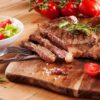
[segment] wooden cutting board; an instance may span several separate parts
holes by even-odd
[[[59,62],[52,64],[45,63],[44,61],[37,59],[38,60],[33,60],[18,62],[14,62],[10,64],[7,68],[5,73],[7,78],[11,81],[14,82],[22,83],[32,85],[43,87],[43,88],[51,90],[55,92],[63,94],[69,96],[78,97],[91,98],[96,100],[96,99],[100,100],[100,79],[98,78],[94,78],[89,76],[85,74],[84,73],[83,69],[84,63],[88,62],[92,62],[93,61],[76,60],[71,64],[67,64],[65,63]],[[62,70],[66,74],[58,74],[60,75],[55,74],[55,72],[58,68]]]

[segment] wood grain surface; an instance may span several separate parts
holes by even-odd
[[[47,63],[42,60],[38,59],[34,59],[34,60],[23,61],[19,62],[14,62],[10,63],[5,72],[6,77],[11,81],[13,82],[27,84],[29,85],[43,87],[45,89],[51,90],[58,93],[63,94],[67,96],[76,97],[80,97],[80,98],[84,97],[85,98],[89,98],[93,99],[100,100],[100,81],[99,77],[97,78],[95,78],[91,77],[84,73],[83,67],[85,63],[89,63],[92,61],[82,60],[74,60],[73,63],[69,64],[67,64],[63,62],[58,62],[60,61],[50,64],[52,63]],[[59,73],[58,75],[57,73],[57,69],[62,70],[63,70],[63,74]]]
[[[39,23],[46,21],[48,20],[36,12],[35,11],[29,12],[28,13],[29,4],[29,0],[0,0],[0,17],[1,15],[5,16],[9,16],[17,18],[22,21],[25,27],[25,29],[23,33],[24,35],[19,38],[21,39],[19,39],[13,44],[11,45],[15,45],[17,46],[20,42],[22,40],[27,39],[30,34],[36,29],[36,24]],[[59,100],[83,100],[85,99],[80,99],[70,98],[66,96],[58,95],[58,94],[35,87],[25,85],[17,84],[10,82],[7,80],[7,81],[2,83],[2,85],[0,82],[0,100],[56,100],[54,99]],[[1,66],[0,64],[0,69],[5,69],[6,64],[2,64]],[[4,74],[0,74],[0,77],[4,77],[5,78]]]

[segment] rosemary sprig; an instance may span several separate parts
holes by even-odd
[[[69,26],[69,21],[61,21],[63,22],[59,23],[58,27],[59,25],[59,28],[63,28],[67,26],[68,24]]]
[[[87,25],[81,24],[77,23],[79,24],[73,24],[68,27],[67,30],[68,31],[72,33],[81,33],[79,32],[86,34],[84,35],[89,35],[87,36],[91,35],[92,32],[90,32],[94,30],[93,29]]]
[[[100,31],[100,28],[98,27],[92,27],[86,24],[87,25],[80,23],[75,24],[73,23],[68,23],[68,21],[64,22],[62,22],[59,24],[59,28],[63,28],[64,29],[68,32],[75,33],[73,34],[83,33],[84,35],[88,35],[89,36],[98,31]],[[98,24],[98,26],[99,26],[99,25]]]

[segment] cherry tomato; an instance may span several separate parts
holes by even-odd
[[[61,7],[61,12],[63,16],[68,16],[73,15],[77,16],[78,14],[77,8],[75,4],[74,3],[70,1],[71,2],[66,3],[66,4],[62,9]]]
[[[4,37],[3,33],[0,33],[0,40],[5,39],[5,35]]]
[[[91,76],[97,76],[95,75],[99,74],[100,69],[100,65],[95,63],[88,63],[84,65],[84,69],[87,74]]]
[[[10,19],[7,19],[7,20],[0,22],[0,28],[5,28],[5,27],[7,24],[11,24],[12,23]]]
[[[5,28],[6,24],[6,23],[7,22],[3,21],[1,22],[0,23],[0,28]]]
[[[4,22],[7,24],[12,24],[12,21],[9,19],[8,19]]]
[[[92,17],[95,16],[99,16],[100,14],[100,4],[95,1],[97,0],[82,0],[82,1],[79,6],[79,11],[84,15]]]
[[[41,11],[41,15],[42,14],[48,18],[51,19],[57,18],[61,15],[60,14],[58,7],[56,3],[52,1],[48,1],[50,2],[47,2],[44,6],[46,5],[47,7],[42,9]]]

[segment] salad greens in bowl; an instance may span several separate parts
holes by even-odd
[[[14,42],[20,37],[24,30],[24,25],[23,27],[22,21],[21,23],[18,19],[6,16],[0,16],[0,52],[6,47],[10,45],[10,44]]]

